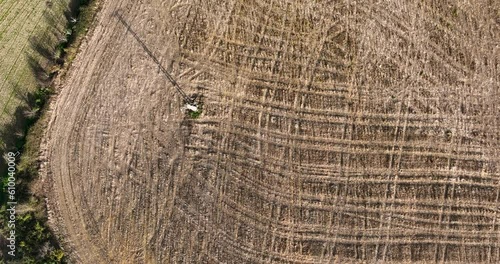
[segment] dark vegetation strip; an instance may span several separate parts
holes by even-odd
[[[50,62],[46,65],[41,65],[38,60],[28,55],[29,64],[39,83],[36,91],[29,94],[23,98],[25,105],[16,108],[14,120],[0,131],[0,138],[6,142],[6,149],[1,149],[0,170],[1,179],[0,184],[2,191],[0,197],[0,225],[1,229],[0,240],[0,263],[67,263],[67,257],[59,244],[56,235],[47,227],[47,214],[45,204],[39,194],[31,193],[30,184],[38,177],[40,144],[44,133],[44,128],[48,117],[44,116],[44,111],[47,107],[47,103],[53,90],[53,82],[56,76],[65,72],[71,64],[85,35],[93,22],[100,4],[99,0],[72,0],[69,5],[65,14],[67,21],[65,32],[53,32],[60,37],[60,41],[55,45],[47,42],[44,36],[33,37],[31,42],[32,48],[41,56]],[[7,184],[9,175],[6,157],[9,152],[21,154],[16,159],[16,169],[15,173],[16,183],[15,198],[16,204],[15,239],[16,253],[14,258],[7,254],[10,249],[7,247],[11,229],[8,224],[10,214],[7,205],[9,201]],[[53,19],[52,16],[45,19]]]

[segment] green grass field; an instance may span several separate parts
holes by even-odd
[[[69,0],[34,1],[0,0],[0,157],[0,170],[2,195],[0,201],[0,224],[2,228],[0,236],[4,237],[11,231],[5,226],[6,202],[3,194],[6,176],[3,159],[8,151],[24,150],[28,149],[29,155],[23,154],[23,160],[28,166],[16,162],[16,199],[24,209],[16,214],[17,250],[16,257],[12,259],[3,248],[0,252],[0,264],[8,259],[10,263],[63,263],[64,254],[55,241],[55,237],[45,225],[46,218],[43,206],[39,199],[27,194],[27,188],[30,178],[36,175],[36,164],[29,161],[37,159],[38,142],[30,143],[30,138],[26,139],[25,135],[31,126],[36,120],[51,83],[51,73],[57,69],[59,61],[57,56],[60,52],[58,46],[66,37],[66,28],[68,24],[66,17],[69,12]],[[44,245],[48,246],[46,253],[41,254],[40,248]],[[23,146],[28,139],[28,146]]]
[[[0,0],[0,136],[0,150],[5,151],[6,148],[12,148],[15,144],[14,140],[24,134],[24,127],[22,119],[28,115],[33,105],[29,105],[32,99],[30,95],[43,85],[43,80],[47,78],[54,60],[55,48],[64,36],[67,22],[64,13],[68,8],[68,0],[38,1]]]

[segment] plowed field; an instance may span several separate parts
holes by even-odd
[[[499,206],[500,190],[499,101],[500,17],[498,1],[260,1],[123,1],[105,1],[95,29],[83,46],[51,106],[43,166],[52,224],[63,237],[76,263],[265,263],[428,262],[500,262]],[[182,99],[157,66],[122,23],[112,14],[117,11],[188,94],[203,95],[203,116],[191,120],[181,111]]]

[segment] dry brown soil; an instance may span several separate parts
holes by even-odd
[[[499,1],[305,1],[277,0],[139,1],[104,1],[97,23],[67,75],[51,108],[42,167],[52,225],[61,236],[75,263],[261,263],[432,262],[500,262],[499,202],[500,194],[500,107],[499,99],[500,24]],[[200,119],[191,120],[181,111],[182,99],[139,44],[112,13],[117,10],[188,93],[203,95],[204,109]]]

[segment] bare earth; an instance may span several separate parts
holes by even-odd
[[[392,1],[353,4],[348,1],[183,1],[124,1],[104,1],[97,25],[72,66],[51,107],[42,168],[53,228],[61,235],[74,263],[270,263],[421,262],[500,262],[500,220],[496,220],[500,206],[500,86],[500,3],[496,1]],[[126,20],[188,94],[203,94],[203,116],[191,120],[181,111],[182,99],[140,45],[112,13],[118,9]]]

